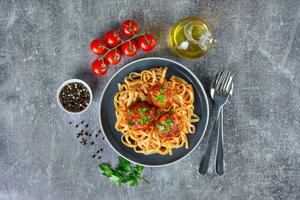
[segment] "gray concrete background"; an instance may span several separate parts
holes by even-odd
[[[46,1],[0,0],[0,190],[0,200],[58,200],[79,199],[166,199],[187,200],[202,199],[279,199],[300,200],[300,194],[300,26],[300,4],[299,0],[279,1],[262,0],[258,1],[190,1],[186,0],[162,1],[132,0],[120,1]],[[208,90],[211,79],[218,69],[225,68],[235,73],[235,89],[234,94],[225,110],[225,141],[226,173],[221,177],[215,176],[211,167],[208,176],[201,176],[197,174],[198,165],[207,143],[207,136],[188,158],[171,166],[160,168],[145,168],[145,176],[150,180],[150,185],[144,185],[134,188],[128,186],[116,187],[100,175],[97,165],[100,161],[115,164],[117,156],[105,141],[99,139],[94,146],[81,146],[76,137],[78,129],[67,124],[68,121],[79,122],[83,119],[89,122],[89,130],[99,128],[97,111],[100,94],[108,79],[123,65],[140,57],[159,56],[174,59],[188,66],[199,78]],[[89,43],[93,38],[101,36],[109,29],[118,27],[120,22],[129,18],[138,21],[142,29],[152,33],[160,40],[156,50],[150,53],[140,53],[134,58],[124,59],[103,78],[95,78],[89,75],[90,65],[95,58],[89,51]],[[196,61],[183,60],[169,52],[166,37],[168,30],[173,23],[182,18],[198,14],[209,21],[219,42],[204,58]],[[69,116],[57,107],[55,96],[57,87],[64,80],[75,77],[82,77],[92,83],[95,94],[92,107],[82,116]],[[99,148],[103,148],[101,161],[90,157]]]

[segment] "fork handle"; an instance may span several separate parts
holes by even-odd
[[[224,164],[225,166],[224,159],[224,144],[223,127],[223,108],[221,108],[219,122],[219,128],[220,126],[218,133],[217,145],[216,158],[216,174],[218,174],[220,176],[224,174]]]
[[[205,175],[207,173],[209,162],[211,156],[212,148],[215,142],[214,138],[218,131],[219,127],[218,119],[220,114],[221,107],[218,107],[218,112],[217,117],[214,124],[213,128],[210,134],[209,139],[206,150],[202,158],[201,159],[200,163],[199,170],[198,172],[203,175]]]

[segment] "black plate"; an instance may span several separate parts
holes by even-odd
[[[202,85],[196,76],[189,69],[178,62],[163,58],[155,57],[145,58],[129,63],[117,72],[109,81],[103,91],[100,101],[100,126],[107,140],[112,147],[118,154],[134,163],[140,164],[146,166],[161,166],[173,163],[185,157],[195,149],[202,139],[207,127],[209,115],[209,105],[205,91]],[[173,155],[161,155],[157,154],[147,155],[136,153],[133,149],[126,146],[121,142],[122,133],[116,130],[115,129],[116,116],[113,101],[115,93],[118,92],[118,83],[123,83],[125,77],[129,75],[132,72],[140,72],[146,69],[156,67],[160,67],[163,66],[167,66],[168,70],[166,75],[168,79],[172,74],[182,78],[193,85],[195,96],[194,107],[195,105],[195,112],[200,118],[199,122],[195,123],[196,131],[194,134],[188,134],[189,148],[187,149],[183,148],[173,149]]]

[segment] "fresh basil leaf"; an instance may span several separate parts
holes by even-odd
[[[117,176],[121,177],[125,174],[123,173],[126,173],[125,169],[124,171],[123,168],[115,168],[117,169],[113,169],[113,174]]]
[[[130,181],[130,185],[134,187],[138,185],[138,181],[136,177],[135,177]]]
[[[115,175],[111,175],[111,176],[107,178],[115,184],[119,186],[121,185],[121,178],[120,177]]]
[[[118,159],[120,166],[122,166],[126,165],[130,166],[130,162],[124,158],[122,157],[118,157]]]
[[[118,158],[119,163],[119,167],[115,168],[111,168],[109,165],[105,164],[100,164],[99,166],[102,171],[103,171],[103,175],[107,176],[109,180],[118,186],[122,185],[122,183],[126,183],[129,182],[131,186],[136,187],[139,183],[139,181],[144,181],[145,183],[149,183],[145,178],[141,176],[144,168],[143,166],[137,165],[135,167],[131,167],[131,163],[125,159],[121,157]]]
[[[132,171],[131,168],[130,162],[125,159],[121,157],[118,158],[119,164],[119,166],[124,170],[127,172],[131,172]]]
[[[134,124],[134,121],[128,121],[128,125],[130,126],[134,126],[135,122]]]
[[[139,165],[136,165],[134,168],[134,172],[140,176],[142,174],[144,167]]]
[[[111,176],[113,174],[113,170],[112,169],[109,165],[105,164],[100,164],[99,166],[103,173],[103,175],[107,176]]]
[[[131,182],[134,178],[135,180],[135,177],[131,175],[129,176],[124,176],[121,180],[122,183]]]
[[[161,103],[164,103],[165,102],[165,98],[163,94],[161,93],[159,93],[157,97],[157,101]]]

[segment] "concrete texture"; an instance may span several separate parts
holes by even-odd
[[[215,199],[267,199],[300,200],[300,38],[300,0],[274,1],[263,0],[257,1],[212,1],[208,0],[198,1],[178,0],[160,1],[134,0],[118,1],[94,1],[0,0],[0,190],[0,200],[13,200],[124,199],[172,199],[176,200]],[[150,180],[150,185],[143,184],[136,188],[128,186],[116,187],[100,174],[97,164],[101,162],[115,163],[117,156],[104,140],[98,139],[94,145],[82,146],[76,137],[78,130],[73,126],[83,119],[90,124],[88,130],[98,130],[98,108],[99,96],[107,81],[115,72],[125,64],[138,57],[161,56],[176,60],[191,68],[208,90],[211,79],[218,69],[225,68],[235,73],[235,89],[234,94],[225,110],[225,146],[226,170],[225,175],[221,177],[215,176],[211,167],[207,176],[201,176],[197,174],[198,165],[207,143],[207,136],[200,145],[188,158],[171,166],[160,168],[145,168],[145,176]],[[150,53],[140,52],[135,58],[125,59],[116,67],[110,69],[108,74],[102,78],[96,78],[90,75],[90,64],[96,57],[89,52],[89,43],[93,38],[101,36],[109,29],[118,27],[120,22],[129,18],[137,20],[143,29],[152,33],[160,40],[156,50]],[[166,38],[168,30],[173,23],[182,18],[190,15],[199,15],[211,22],[215,34],[220,42],[202,59],[195,61],[184,60],[169,52]],[[60,110],[55,100],[56,90],[65,79],[80,77],[90,82],[95,93],[93,105],[86,113],[80,116],[70,116]],[[100,160],[91,157],[98,148],[103,148]],[[72,121],[73,125],[68,125],[68,121]]]

